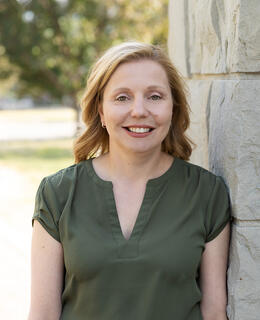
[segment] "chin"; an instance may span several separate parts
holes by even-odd
[[[138,153],[142,154],[141,153],[153,152],[154,153],[157,149],[161,150],[161,144],[154,146],[150,146],[144,145],[136,146],[136,145],[132,147],[127,147],[128,152]]]

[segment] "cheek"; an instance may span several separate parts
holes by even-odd
[[[124,119],[125,114],[122,109],[116,108],[112,108],[108,106],[106,107],[108,108],[104,108],[104,118],[107,125],[107,127],[112,127],[116,126],[121,123]]]
[[[155,114],[155,118],[158,124],[161,125],[169,126],[171,124],[172,116],[172,108],[168,107],[166,108],[165,108],[163,112],[157,112],[159,113]]]
[[[105,118],[108,124],[110,123],[111,125],[116,124],[116,122],[120,120],[120,115],[118,113],[114,112],[108,112],[105,114]]]

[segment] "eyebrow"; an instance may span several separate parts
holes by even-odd
[[[159,85],[151,85],[146,88],[148,89],[163,89],[165,90],[166,88]],[[114,91],[113,89],[113,93],[117,92],[118,91],[130,91],[130,89],[126,87],[122,87],[118,88],[117,87]]]

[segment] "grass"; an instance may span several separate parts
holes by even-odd
[[[72,150],[73,144],[73,138],[66,139],[34,141],[0,141],[0,165],[17,171],[21,174],[32,176],[35,179],[39,178],[44,175],[50,174],[58,170],[68,166],[74,163],[74,159]],[[75,111],[70,108],[60,106],[53,108],[40,108],[20,110],[0,110],[0,123],[11,123],[36,124],[42,122],[50,123],[51,122],[60,122],[64,123],[69,122],[74,122],[75,118]]]
[[[12,228],[18,229],[22,226],[28,228],[28,232],[31,231],[30,219],[33,213],[34,207],[35,196],[41,180],[45,177],[54,173],[73,164],[74,160],[72,151],[73,139],[56,140],[33,142],[26,141],[2,143],[0,145],[0,189],[2,197],[0,218]]]
[[[2,259],[4,263],[1,269],[1,273],[7,280],[3,282],[3,290],[2,301],[7,302],[12,298],[12,304],[18,305],[20,300],[27,307],[22,311],[27,312],[29,300],[28,295],[23,292],[29,292],[30,282],[30,256],[32,224],[31,220],[34,210],[36,192],[43,177],[56,172],[61,169],[72,165],[74,161],[72,149],[73,145],[73,137],[68,139],[31,141],[0,141],[0,192],[1,196],[0,225],[1,239],[2,247],[0,247]],[[3,122],[7,128],[9,123],[14,123],[36,124],[41,121],[48,122],[59,122],[74,121],[73,113],[69,109],[63,108],[56,109],[16,110],[4,111],[0,109],[0,127]]]
[[[35,176],[46,174],[50,174],[58,170],[68,166],[74,163],[72,148],[73,146],[73,139],[66,139],[62,140],[55,140],[32,142],[28,141],[14,142],[2,142],[0,149],[0,165],[14,169],[23,173],[24,174],[31,174]]]

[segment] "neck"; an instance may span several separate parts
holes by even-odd
[[[115,181],[119,181],[129,183],[136,183],[146,181],[149,179],[155,178],[161,175],[169,168],[172,163],[173,157],[165,153],[158,149],[157,152],[150,153],[148,154],[144,153],[134,154],[116,153],[110,152],[105,155],[107,171],[109,176],[109,180]]]

